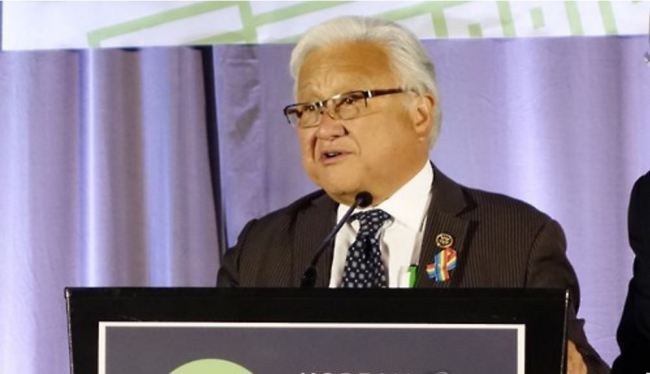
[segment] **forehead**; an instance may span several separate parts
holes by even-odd
[[[323,99],[339,93],[356,90],[391,88],[398,86],[398,81],[390,68],[390,60],[385,48],[376,43],[364,41],[351,41],[318,48],[307,55],[300,69],[298,76],[297,94],[299,101],[306,101],[319,98]]]

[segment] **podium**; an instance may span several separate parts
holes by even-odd
[[[565,290],[553,289],[372,289],[368,290],[310,289],[129,288],[66,288],[72,374],[159,373],[186,374],[277,374],[458,374],[462,373],[539,374],[564,373],[568,295]]]

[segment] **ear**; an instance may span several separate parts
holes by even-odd
[[[428,93],[423,93],[415,96],[411,110],[414,130],[420,139],[428,140],[433,127],[432,120],[434,106],[437,105],[432,95]]]

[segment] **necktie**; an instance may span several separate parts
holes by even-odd
[[[382,261],[377,232],[391,216],[382,210],[376,209],[354,214],[351,218],[360,222],[360,227],[355,240],[349,248],[346,258],[341,286],[343,288],[388,288],[388,278],[385,266]]]

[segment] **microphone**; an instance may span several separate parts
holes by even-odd
[[[346,212],[339,222],[335,226],[332,230],[326,237],[316,251],[309,266],[303,274],[301,281],[300,288],[314,288],[317,276],[316,264],[327,246],[329,245],[343,225],[349,218],[353,211],[358,207],[364,208],[368,206],[372,203],[373,197],[368,191],[362,191],[355,196],[355,200],[351,207]]]

